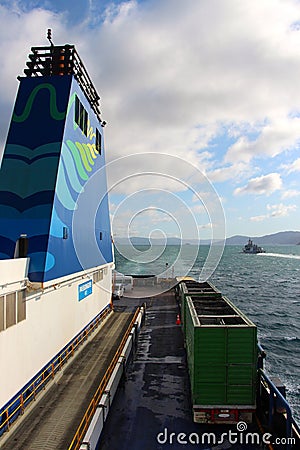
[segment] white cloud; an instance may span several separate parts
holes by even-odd
[[[172,220],[172,215],[160,209],[155,206],[149,206],[143,210],[141,210],[139,214],[144,218],[149,219],[150,219],[152,224],[158,224],[164,222],[171,222]]]
[[[208,230],[206,229],[211,230],[213,226],[213,224],[212,223],[205,223],[207,224],[199,225],[198,228],[200,230]]]
[[[290,212],[292,212],[296,211],[297,207],[296,205],[284,205],[283,203],[279,203],[281,204],[267,205],[267,208],[270,212],[270,217],[283,217],[288,216]]]
[[[10,9],[0,5],[0,53],[3,55],[1,63],[0,80],[0,108],[1,112],[0,133],[0,157],[3,145],[5,141],[10,120],[15,96],[18,86],[17,75],[23,76],[23,70],[26,66],[25,62],[32,46],[47,45],[49,44],[46,38],[46,32],[49,26],[55,28],[55,34],[58,41],[64,40],[68,32],[64,30],[63,21],[63,17],[49,11],[41,9],[36,9],[29,12],[24,12],[20,10],[18,2],[14,2]],[[69,38],[74,39],[74,33],[69,29],[70,34]]]
[[[296,73],[300,70],[298,51],[300,42],[299,33],[291,31],[291,25],[299,16],[297,5],[292,1],[271,0],[253,1],[250,6],[237,0],[218,1],[212,0],[199,2],[191,1],[184,2],[167,0],[163,2],[150,1],[145,4],[131,2],[107,18],[105,26],[93,33],[93,45],[99,48],[99,61],[92,62],[93,55],[86,56],[95,68],[96,81],[105,95],[103,106],[105,117],[110,125],[107,129],[107,140],[110,150],[110,155],[117,156],[128,152],[161,151],[197,159],[199,152],[217,133],[222,123],[263,123],[267,117],[271,125],[264,130],[264,140],[251,147],[245,136],[239,143],[238,148],[244,141],[248,146],[247,152],[251,155],[273,154],[290,145],[298,138],[296,121],[285,119],[300,102],[300,95]]]
[[[250,179],[248,183],[244,186],[240,188],[235,189],[234,195],[251,194],[262,195],[270,195],[277,190],[282,189],[282,180],[280,174],[276,173],[270,173],[270,174]]]
[[[242,162],[238,161],[231,164],[214,169],[205,173],[211,182],[223,182],[229,180],[237,180],[249,173],[249,164]]]
[[[257,216],[254,216],[250,217],[250,221],[255,222],[261,222],[267,219],[268,217],[269,219],[269,215],[261,215]]]
[[[295,212],[297,210],[297,206],[295,205],[285,205],[283,203],[277,204],[272,205],[268,204],[267,206],[267,210],[271,212],[264,215],[254,216],[250,217],[250,221],[255,222],[261,222],[268,219],[273,218],[278,218],[287,217],[289,216],[291,212]]]
[[[281,199],[286,199],[295,197],[300,195],[300,191],[298,190],[290,189],[292,190],[285,190],[281,195]]]
[[[300,158],[298,158],[292,163],[288,165],[283,165],[283,167],[286,171],[289,174],[295,172],[300,172]]]
[[[241,161],[248,162],[252,159],[258,156],[268,156],[273,157],[286,150],[294,147],[298,145],[300,138],[300,118],[298,117],[291,118],[287,117],[273,118],[272,122],[259,128],[260,133],[257,139],[250,140],[250,138],[243,136],[238,139],[229,149],[226,156],[225,161]]]
[[[128,1],[107,9],[104,22],[95,26],[91,32],[83,25],[72,28],[66,24],[66,17],[39,9],[19,15],[2,8],[1,39],[2,54],[8,55],[6,63],[10,71],[2,70],[10,86],[7,91],[7,83],[1,83],[5,97],[12,96],[15,85],[12,80],[20,71],[24,63],[24,56],[32,44],[42,39],[48,26],[53,26],[56,43],[67,41],[78,43],[79,50],[103,98],[103,115],[109,124],[106,132],[107,158],[111,159],[128,153],[149,151],[164,152],[190,158],[199,164],[199,150],[203,149],[216,134],[222,123],[253,123],[266,118],[284,117],[300,103],[297,74],[300,69],[298,50],[300,43],[300,33],[293,31],[291,25],[300,18],[298,6],[291,0],[259,0],[251,2],[251,6],[238,0],[204,0],[200,2],[172,0],[159,1],[151,0],[144,2]],[[94,4],[90,19],[92,23],[102,14],[96,12]],[[295,126],[290,122],[290,141],[292,142]],[[206,160],[203,169],[211,168],[212,161]],[[274,136],[280,124],[274,124],[274,130],[269,133]]]
[[[190,209],[196,214],[204,214],[209,216],[212,212],[219,209],[222,204],[223,206],[224,199],[218,196],[216,198],[217,193],[213,191],[209,192],[200,191],[193,194],[192,199],[192,203]]]

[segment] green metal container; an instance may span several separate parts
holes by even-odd
[[[200,406],[224,408],[225,407],[255,407],[256,390],[257,342],[257,330],[255,325],[225,297],[219,296],[195,295],[194,292],[192,296],[184,295],[184,329],[189,370],[190,376],[193,406]]]
[[[196,296],[204,296],[217,298],[222,296],[221,292],[217,290],[213,284],[207,281],[205,282],[197,282],[191,278],[189,279],[183,279],[183,282],[180,282],[179,287],[179,300],[181,316],[181,321],[183,328],[184,336],[186,332],[186,313],[187,305],[186,298],[191,295]]]

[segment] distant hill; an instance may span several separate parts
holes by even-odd
[[[247,242],[250,237],[255,244],[262,246],[273,245],[300,245],[300,231],[285,231],[267,235],[254,237],[245,235],[237,235],[230,237],[226,239],[226,245],[237,245],[244,246]],[[174,238],[170,237],[172,238],[167,238],[167,242],[163,239],[151,239],[152,245],[165,245],[165,243],[168,245],[179,245],[183,244],[198,245],[198,241],[194,239],[186,239],[182,241],[178,238]],[[141,245],[146,246],[150,246],[150,240],[145,237],[131,237],[130,240],[133,246],[137,246]],[[129,243],[127,238],[121,238],[116,237],[114,241],[118,244],[125,245]],[[210,244],[210,240],[200,240],[200,245],[206,245]]]
[[[263,245],[298,245],[300,242],[300,231],[283,231],[285,232],[280,232],[273,234],[261,236],[260,237],[256,236],[257,237],[248,236],[236,235],[226,239],[226,245],[245,245],[249,238],[251,238],[255,244],[262,246]]]
[[[142,246],[147,246],[154,245],[165,245],[165,243],[167,243],[167,245],[181,245],[181,240],[178,238],[167,238],[167,242],[163,239],[151,239],[151,243],[149,239],[150,238],[142,237],[131,237],[130,240],[132,245],[137,246],[141,245]],[[129,243],[129,239],[120,237],[120,238],[116,237],[114,240],[117,244],[125,245]],[[196,244],[196,241],[192,243]]]

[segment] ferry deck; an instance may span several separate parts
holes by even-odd
[[[2,450],[27,450],[42,449],[63,450],[76,448],[83,450],[94,448],[101,450],[116,449],[149,450],[162,449],[197,448],[218,450],[230,448],[235,449],[261,449],[261,437],[264,431],[261,422],[256,420],[239,434],[236,425],[206,425],[194,423],[192,419],[192,409],[189,380],[183,335],[178,319],[178,305],[174,290],[159,289],[155,286],[139,286],[131,292],[125,293],[126,297],[114,301],[114,310],[100,327],[62,369],[60,374],[51,381],[44,392],[25,410],[23,415],[0,440]],[[144,322],[134,346],[113,401],[97,446],[92,446],[81,431],[83,421],[88,421],[87,413],[99,385],[105,390],[104,377],[124,336],[132,327],[134,312],[144,305],[146,308]],[[294,446],[278,446],[268,445],[264,448],[288,449],[297,448],[299,440]]]

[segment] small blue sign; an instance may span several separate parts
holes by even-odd
[[[92,294],[92,280],[90,280],[88,281],[83,283],[78,286],[78,301],[80,301],[82,300],[91,294]]]

